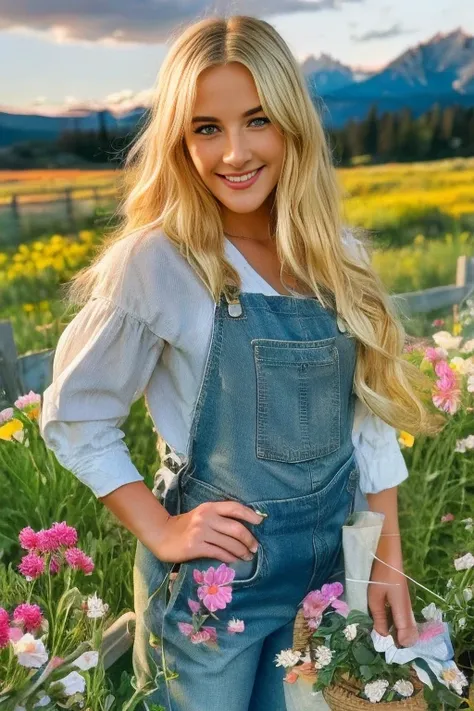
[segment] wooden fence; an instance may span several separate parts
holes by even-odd
[[[107,201],[117,199],[117,185],[113,183],[101,185],[83,186],[79,185],[61,188],[53,187],[25,193],[12,194],[8,200],[0,200],[0,220],[2,237],[0,241],[0,245],[7,246],[19,244],[33,234],[31,223],[36,222],[41,225],[56,221],[66,226],[69,234],[77,234],[85,214],[91,213]]]

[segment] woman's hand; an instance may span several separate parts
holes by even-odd
[[[383,636],[388,636],[390,624],[389,618],[390,612],[397,633],[393,635],[396,643],[405,647],[413,645],[418,640],[418,633],[412,609],[407,579],[401,574],[388,567],[378,560],[374,560],[371,576],[371,580],[381,584],[368,584],[368,601],[370,612],[374,621],[374,629]],[[400,536],[381,536],[376,555],[381,560],[403,572],[403,562]]]
[[[159,536],[154,545],[153,551],[161,561],[178,563],[201,557],[215,558],[225,563],[233,562],[240,559],[251,560],[258,547],[258,542],[246,526],[235,519],[242,519],[253,524],[259,524],[264,519],[252,509],[238,502],[232,501],[205,502],[186,513],[170,516],[161,528]]]

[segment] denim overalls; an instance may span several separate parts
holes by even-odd
[[[228,564],[235,569],[231,602],[204,623],[216,627],[218,649],[194,642],[177,627],[179,622],[192,623],[192,613],[187,599],[197,600],[194,572],[221,565],[220,559],[198,558],[179,564],[161,562],[139,542],[134,570],[137,625],[134,650],[134,665],[138,688],[154,689],[145,704],[161,704],[170,711],[285,711],[283,680],[285,668],[275,665],[275,654],[292,647],[293,621],[304,596],[327,581],[341,553],[343,523],[353,508],[359,473],[351,437],[355,403],[353,384],[357,345],[335,313],[324,308],[316,298],[242,292],[233,300],[222,297],[216,306],[210,348],[189,434],[187,462],[176,472],[176,486],[166,491],[162,503],[171,515],[190,511],[204,502],[236,500],[266,515],[260,525],[238,520],[250,530],[260,545],[253,559]],[[226,625],[232,620],[244,620],[244,632],[229,634]],[[169,572],[179,569],[169,595]],[[163,671],[171,678],[165,683]]]

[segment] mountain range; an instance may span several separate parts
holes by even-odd
[[[333,127],[342,127],[349,119],[360,120],[366,116],[371,105],[376,103],[380,112],[397,110],[408,106],[416,116],[425,111],[436,102],[443,106],[458,104],[465,106],[474,106],[474,37],[459,29],[449,33],[438,33],[426,42],[411,47],[379,71],[371,72],[347,66],[327,54],[318,57],[310,56],[300,65],[315,102],[319,105],[325,125]],[[105,106],[102,111],[91,110],[86,106],[68,111],[56,116],[0,111],[0,146],[7,146],[17,142],[32,139],[54,139],[64,130],[76,128],[83,130],[97,130],[100,121],[102,125],[112,130],[131,130],[147,110],[145,105],[136,105],[123,112],[112,111]]]

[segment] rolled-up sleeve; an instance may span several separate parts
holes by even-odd
[[[363,494],[378,492],[398,485],[408,477],[408,470],[398,442],[396,429],[371,412],[363,402],[357,398],[356,403],[352,438],[355,449],[355,455],[360,471],[360,489]]]
[[[143,479],[131,460],[130,452],[123,441],[124,433],[120,428],[130,412],[130,407],[143,393],[163,350],[164,340],[154,333],[144,321],[103,297],[93,297],[68,325],[59,339],[54,358],[52,383],[44,392],[39,424],[41,434],[47,446],[53,450],[59,462],[73,473],[99,497],[104,496],[120,486]]]

